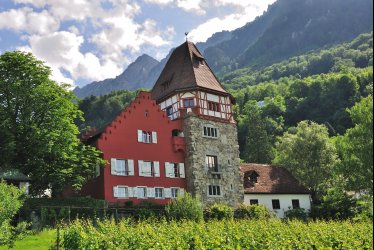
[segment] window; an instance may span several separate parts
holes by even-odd
[[[164,198],[164,192],[163,188],[155,188],[155,198],[160,198],[158,199]]]
[[[134,176],[134,161],[132,160],[118,159],[112,158],[111,161],[111,173],[112,175],[125,176]]]
[[[152,143],[156,144],[157,142],[157,132],[151,131],[153,132],[149,131],[138,130],[138,142],[146,143],[148,144]]]
[[[293,199],[292,202],[292,207],[293,209],[297,209],[300,208],[300,203],[298,199]]]
[[[188,98],[190,99],[183,99],[183,107],[186,108],[191,108],[195,106],[194,103],[194,99],[192,98]]]
[[[206,137],[216,138],[218,137],[218,133],[217,128],[212,127],[208,126],[204,126],[203,131],[203,135]]]
[[[128,198],[129,196],[129,192],[128,187],[122,186],[115,186],[113,187],[114,197],[117,198]]]
[[[171,198],[177,198],[179,194],[179,189],[177,188],[171,188]]]
[[[208,109],[212,111],[219,112],[220,112],[220,107],[219,103],[210,101],[208,101]]]
[[[169,117],[173,115],[173,107],[172,106],[168,106],[166,109],[167,116]]]
[[[184,163],[175,163],[165,162],[165,173],[166,177],[171,178],[185,178],[185,170]]]
[[[174,177],[177,177],[175,178],[179,177],[179,167],[177,163],[174,163],[173,166],[173,171]]]
[[[209,170],[215,172],[219,172],[219,169],[217,156],[211,156],[207,155],[206,158],[206,165],[208,169]]]
[[[280,201],[277,199],[273,199],[272,201],[272,205],[273,209],[280,209]]]
[[[145,161],[139,160],[138,163],[139,176],[148,177],[160,177],[160,173],[159,162],[155,161],[156,162],[149,161]]]
[[[259,204],[258,199],[250,199],[250,205],[258,205]]]
[[[221,187],[217,185],[209,185],[208,188],[208,192],[209,196],[221,196]]]
[[[137,187],[137,198],[143,199],[141,198],[147,198],[147,188],[145,187]]]

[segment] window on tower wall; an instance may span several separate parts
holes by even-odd
[[[189,98],[187,99],[183,99],[183,107],[186,108],[191,108],[195,106],[194,104],[194,100],[193,98]]]
[[[216,128],[209,126],[204,126],[203,129],[203,133],[204,137],[217,138],[218,136],[218,132],[217,128]]]
[[[220,112],[220,104],[216,102],[208,101],[208,110],[218,112]]]
[[[208,192],[209,196],[221,196],[221,187],[218,185],[209,185],[208,188]]]
[[[217,156],[215,156],[207,155],[206,158],[206,165],[208,169],[209,170],[213,172],[219,172],[219,169],[218,160]]]

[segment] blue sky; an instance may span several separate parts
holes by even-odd
[[[54,81],[69,83],[73,86],[83,86],[88,83],[109,78],[113,78],[123,72],[125,68],[139,56],[146,53],[160,61],[171,49],[185,41],[185,31],[190,32],[188,38],[194,42],[204,41],[217,31],[236,29],[253,20],[256,16],[261,15],[274,0],[0,0],[0,53],[15,50],[22,50],[31,52],[38,58],[44,61],[52,69]]]

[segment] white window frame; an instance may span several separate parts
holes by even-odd
[[[111,158],[111,175],[120,176],[134,176],[134,160],[130,159]],[[119,170],[118,165],[119,167],[119,162],[122,162],[123,164],[123,171]]]
[[[157,144],[157,132],[155,131],[137,130],[138,143],[139,142],[147,144]]]
[[[136,198],[139,199],[146,199],[148,198],[147,193],[147,187],[145,186],[137,186],[136,189]],[[140,189],[143,189],[144,191],[144,196],[140,197],[139,198]]]
[[[170,188],[171,192],[171,197],[172,199],[176,199],[180,193],[180,188],[178,187],[172,187]],[[172,192],[175,191],[176,191],[176,193]]]
[[[184,163],[183,163],[165,162],[165,177],[170,178],[185,178],[186,173],[185,172],[185,167]],[[175,172],[175,168],[177,168],[177,173]]]
[[[162,187],[154,187],[155,196],[153,197],[156,199],[165,199],[165,195],[164,188]],[[158,192],[157,193],[157,189],[161,190],[161,197],[157,196]]]
[[[207,191],[208,197],[221,197],[223,196],[223,192],[222,187],[221,185],[215,185],[209,184],[211,185],[207,185]],[[215,194],[214,193],[214,188],[216,188],[219,187],[219,191],[220,194]],[[211,186],[212,188],[212,193],[211,195],[210,188]],[[215,190],[216,192],[217,193],[218,193],[217,190],[218,192],[218,189]]]
[[[219,137],[219,132],[218,128],[214,127],[216,126],[208,125],[203,125],[202,134],[203,137],[205,138],[218,139]]]
[[[144,177],[160,177],[160,165],[158,161],[138,160],[138,168],[139,176]],[[151,171],[149,172],[150,171],[145,172],[144,170],[145,166],[145,162],[146,164],[150,163],[151,165]]]
[[[116,185],[118,186],[113,186],[113,194],[114,198],[121,199],[128,199],[130,197],[129,192],[129,188],[128,186]],[[119,196],[119,189],[124,189],[124,196]]]

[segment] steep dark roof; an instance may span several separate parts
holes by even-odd
[[[152,98],[158,101],[169,96],[175,92],[196,89],[204,89],[209,91],[218,92],[222,94],[229,95],[227,91],[223,87],[208,65],[205,59],[194,44],[190,42],[185,42],[173,51],[167,63],[155,84],[151,92],[152,94]]]
[[[254,172],[257,173],[257,183],[253,184],[248,180],[244,179],[244,192],[247,194],[259,193],[266,194],[308,194],[310,193],[304,186],[300,184],[298,180],[285,168],[268,165],[258,164],[241,164],[241,171],[242,177],[253,174]]]

